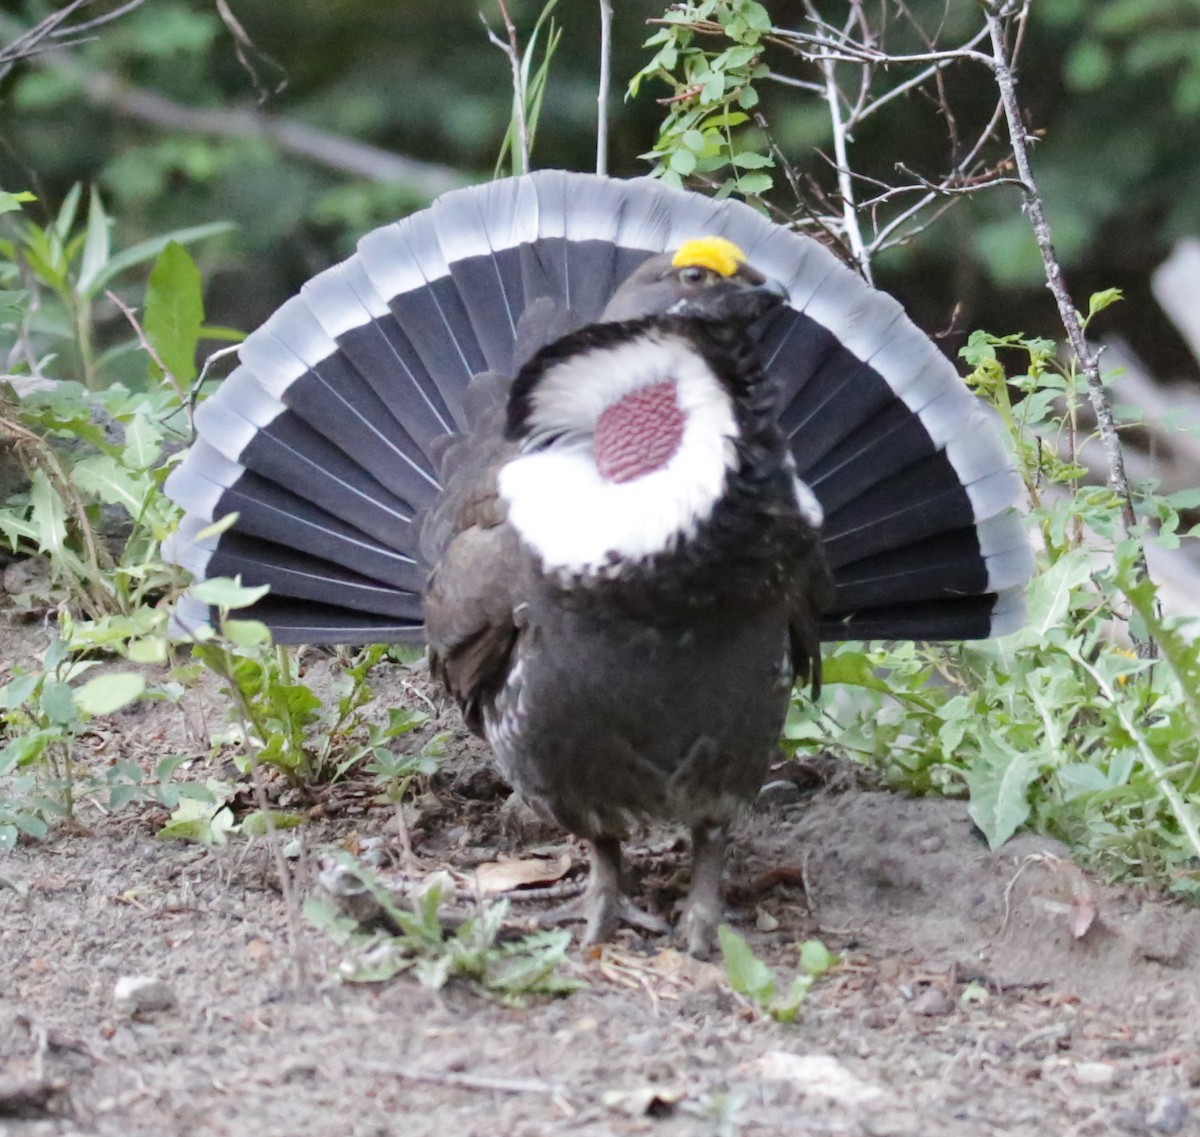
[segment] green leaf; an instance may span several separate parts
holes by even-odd
[[[774,166],[774,161],[771,157],[751,151],[744,151],[734,155],[732,161],[735,166],[744,169],[758,169]]]
[[[802,971],[809,976],[818,977],[835,966],[838,961],[838,956],[830,952],[820,940],[807,940],[801,945],[800,954],[800,963]]]
[[[251,647],[269,644],[271,640],[271,632],[267,625],[259,621],[250,620],[227,619],[221,623],[221,632],[230,642],[239,647]]]
[[[60,726],[68,726],[74,724],[78,718],[74,697],[74,693],[68,684],[62,680],[48,679],[43,686],[40,699],[40,708],[50,722]]]
[[[50,555],[52,559],[61,558],[65,550],[67,533],[65,505],[43,471],[39,468],[33,473],[29,494],[31,509],[31,519],[39,550]]]
[[[255,587],[243,586],[239,578],[218,577],[194,584],[189,591],[191,596],[202,603],[225,609],[236,609],[255,603],[269,592],[269,585]]]
[[[111,251],[110,234],[110,222],[104,210],[99,193],[93,188],[90,198],[89,213],[83,252],[77,283],[79,293],[93,298],[95,283],[109,259]]]
[[[255,837],[265,836],[268,831],[264,813],[260,810],[254,810],[243,818],[240,828],[244,835]],[[273,827],[276,831],[296,828],[304,823],[305,817],[300,814],[272,811],[271,820]]]
[[[1088,320],[1101,311],[1123,299],[1123,291],[1118,288],[1109,288],[1092,294],[1089,299],[1089,308],[1087,316]]]
[[[77,462],[72,471],[72,478],[80,489],[96,495],[100,500],[108,504],[122,506],[135,520],[142,513],[146,496],[154,487],[148,481],[140,482],[131,475],[114,459],[106,455],[95,455]]]
[[[758,195],[767,192],[774,185],[773,178],[767,173],[751,173],[738,177],[736,184],[737,191],[748,196]]]
[[[182,799],[168,822],[157,834],[158,838],[168,840],[172,839],[196,842],[209,846],[224,845],[235,824],[232,812],[227,805],[223,804],[215,808],[211,803],[191,798]]]
[[[195,357],[204,317],[201,277],[195,262],[180,243],[172,240],[163,248],[152,269],[147,287],[143,330],[167,370],[180,385],[187,386],[197,375]]]
[[[123,459],[130,468],[137,470],[146,470],[157,463],[162,451],[163,433],[147,414],[137,413],[125,426],[125,443]]]
[[[968,812],[987,838],[990,847],[994,849],[1003,844],[1029,818],[1030,810],[1028,791],[1039,773],[1030,754],[1012,747],[988,733],[981,733],[978,739],[980,751],[966,776],[970,797]]]
[[[12,192],[0,191],[0,214],[16,211],[20,210],[22,204],[38,200],[35,195],[27,191]]]
[[[95,283],[97,293],[114,277],[126,269],[157,257],[167,245],[173,242],[186,245],[232,230],[235,226],[229,222],[215,222],[170,232],[140,243],[111,257]]]
[[[84,712],[91,715],[107,715],[119,710],[140,698],[146,687],[145,676],[135,672],[118,672],[95,676],[74,693],[75,704]]]
[[[769,1002],[775,991],[776,977],[771,968],[756,957],[744,938],[727,925],[721,925],[718,929],[718,939],[724,960],[726,975],[733,990],[763,1003]]]

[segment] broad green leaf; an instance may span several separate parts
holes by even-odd
[[[764,1003],[769,1001],[774,994],[776,978],[771,968],[755,956],[745,939],[727,925],[721,925],[718,929],[718,939],[724,960],[726,975],[733,990]]]
[[[236,609],[255,603],[269,592],[269,586],[265,585],[256,587],[243,586],[239,578],[218,577],[194,584],[189,591],[191,596],[202,603],[225,609]]]
[[[111,251],[109,220],[104,210],[99,193],[94,187],[91,192],[85,242],[77,282],[78,291],[89,298],[94,296],[94,284],[109,258]]]
[[[74,693],[75,702],[79,709],[90,715],[105,715],[113,713],[140,698],[146,687],[145,676],[135,672],[116,672],[93,677]]]
[[[232,812],[227,805],[215,806],[211,803],[191,798],[182,799],[167,824],[156,834],[158,838],[168,840],[173,839],[197,842],[209,846],[220,846],[226,843],[235,823]]]
[[[0,214],[16,211],[20,210],[22,204],[37,200],[35,195],[27,191],[12,192],[0,191]]]
[[[838,956],[830,952],[821,940],[807,940],[802,943],[800,951],[800,965],[803,972],[812,977],[818,977],[838,963]]]
[[[40,699],[41,710],[52,723],[61,726],[67,726],[75,723],[78,717],[74,700],[74,693],[67,683],[58,679],[48,679],[43,686]]]
[[[152,269],[147,287],[144,318],[144,331],[165,367],[178,383],[186,387],[197,375],[195,357],[204,315],[200,273],[191,257],[180,243],[172,241],[163,248]]]
[[[991,848],[998,848],[1026,821],[1030,813],[1028,792],[1038,773],[1031,755],[1002,743],[989,733],[980,733],[979,738],[980,752],[965,776],[970,796],[968,812],[984,834]]]
[[[257,837],[264,836],[267,832],[266,818],[262,811],[255,810],[245,816],[240,827],[242,833],[248,836]],[[304,823],[305,819],[303,815],[285,812],[272,811],[271,816],[272,825],[275,830],[284,830],[298,827]]]
[[[236,646],[245,647],[252,647],[271,643],[271,633],[269,628],[260,621],[250,620],[227,619],[221,623],[222,634]]]

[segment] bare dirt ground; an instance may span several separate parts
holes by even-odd
[[[364,1137],[599,1135],[859,1134],[886,1137],[1196,1133],[1200,1114],[1200,912],[1088,879],[1054,843],[1026,836],[991,854],[958,802],[910,799],[871,790],[852,772],[819,763],[786,767],[742,827],[729,875],[733,917],[758,954],[791,975],[798,941],[819,936],[844,959],[813,988],[796,1024],[775,1024],[729,990],[722,969],[631,936],[596,953],[572,952],[571,970],[587,986],[571,997],[509,1008],[460,985],[432,993],[408,975],[377,986],[338,981],[339,948],[306,924],[296,959],[278,876],[267,843],[239,838],[216,850],[155,838],[166,812],[141,805],[107,816],[85,804],[78,826],[0,857],[0,1137],[153,1134]],[[517,841],[503,788],[459,729],[449,760],[419,795],[415,857],[418,870],[458,869],[547,846],[583,854],[550,830],[529,830]],[[104,721],[87,741],[95,764],[184,752],[197,759],[186,776],[202,778],[223,764],[209,755],[205,731],[226,721],[220,698],[201,690],[177,706],[142,704]],[[394,813],[349,784],[313,810],[295,880],[302,896],[315,888],[312,863],[320,847],[373,848],[387,865],[402,861]],[[643,883],[642,902],[668,913],[686,883],[683,847],[656,832],[631,850]],[[173,1006],[131,1014],[113,1004],[120,976],[158,976],[171,988]],[[37,658],[40,631],[0,620],[0,683],[12,662]],[[381,669],[372,679],[384,700],[414,699],[412,676]]]

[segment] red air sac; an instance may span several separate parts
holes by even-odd
[[[678,405],[675,383],[663,382],[633,391],[603,411],[598,421],[594,437],[594,454],[599,473],[610,482],[626,482],[643,476],[665,466],[676,452],[683,437],[685,415]]]

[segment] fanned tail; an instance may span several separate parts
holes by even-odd
[[[246,613],[269,624],[279,642],[359,642],[421,638],[420,595],[431,545],[419,522],[438,497],[446,437],[463,432],[484,390],[489,406],[529,353],[560,334],[595,321],[618,286],[645,258],[699,236],[721,235],[740,245],[756,268],[788,286],[791,304],[764,333],[763,356],[784,393],[780,414],[798,469],[825,511],[824,544],[836,583],[836,602],[822,624],[822,638],[960,639],[1002,634],[1023,621],[1022,592],[1033,566],[1021,519],[1011,510],[1020,490],[993,417],[971,396],[952,367],[891,298],[874,291],[815,241],[782,230],[745,205],[677,191],[649,179],[626,181],[549,171],[448,193],[427,210],[364,236],[354,256],[314,278],[242,344],[239,366],[195,416],[199,440],[166,485],[187,516],[163,552],[200,578],[235,574],[272,592]],[[176,610],[176,627],[186,630],[213,618],[206,606],[185,599]],[[204,530],[234,511],[237,523],[215,536]]]

